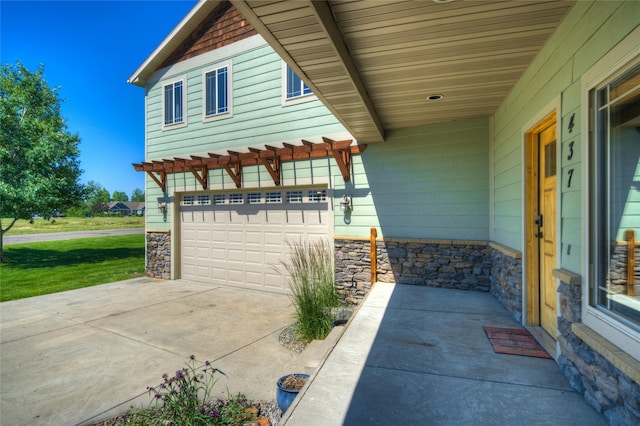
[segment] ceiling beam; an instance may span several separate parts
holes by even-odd
[[[335,21],[329,3],[324,1],[311,1],[309,3],[314,12],[317,19],[327,37],[331,42],[331,46],[339,59],[347,75],[349,80],[354,86],[356,93],[367,112],[370,119],[373,123],[381,140],[384,140],[384,129],[373,104],[369,96],[360,74],[342,34]]]
[[[308,0],[292,2],[294,8],[307,7],[311,15],[315,16],[327,40],[327,46],[334,50],[337,59],[342,65],[341,77],[350,81],[353,86],[353,93],[350,90],[349,94],[354,94],[360,99],[359,110],[366,111],[366,124],[358,123],[352,123],[343,113],[347,115],[348,111],[337,108],[333,104],[291,55],[288,46],[284,46],[271,30],[254,11],[247,0],[230,0],[233,5],[278,54],[311,89],[313,93],[330,111],[351,134],[364,143],[384,142],[384,129],[370,99],[345,42],[332,16],[329,5],[325,2]],[[255,5],[260,7],[260,1]],[[366,129],[366,136],[363,130]]]

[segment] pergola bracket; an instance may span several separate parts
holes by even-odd
[[[241,187],[242,167],[240,163],[231,164],[235,167],[232,171],[231,166],[229,163],[223,165],[223,167],[228,173],[234,182],[237,188],[240,189]]]
[[[192,173],[202,186],[203,190],[207,190],[208,188],[208,168],[206,165],[202,165],[200,169],[200,173],[194,166],[188,165],[190,166],[187,166]]]
[[[164,194],[165,192],[166,194],[166,172],[162,171],[157,172],[159,177],[156,176],[153,171],[147,171],[147,173],[162,190]]]

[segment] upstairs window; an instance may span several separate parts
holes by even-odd
[[[184,82],[181,80],[170,83],[164,86],[164,96],[163,100],[164,106],[164,125],[169,126],[177,124],[184,123],[184,112],[185,98]]]
[[[204,120],[221,118],[221,116],[228,116],[231,112],[231,83],[230,64],[225,65],[206,70],[203,74],[203,83],[204,91],[203,104]]]
[[[285,64],[284,79],[284,97],[286,101],[299,99],[313,94],[312,90],[311,90],[289,66]]]

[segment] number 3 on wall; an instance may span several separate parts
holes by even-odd
[[[573,156],[574,153],[574,149],[573,149],[575,141],[571,141],[569,144],[569,152],[567,158],[567,160],[571,160]]]

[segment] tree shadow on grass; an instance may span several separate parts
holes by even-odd
[[[99,263],[109,260],[119,260],[131,258],[144,258],[145,251],[145,247],[133,248],[94,248],[74,249],[66,251],[61,251],[46,249],[38,249],[25,247],[23,248],[14,247],[6,250],[4,254],[4,266],[14,269],[26,269],[49,268],[61,266],[71,266],[83,264]]]

